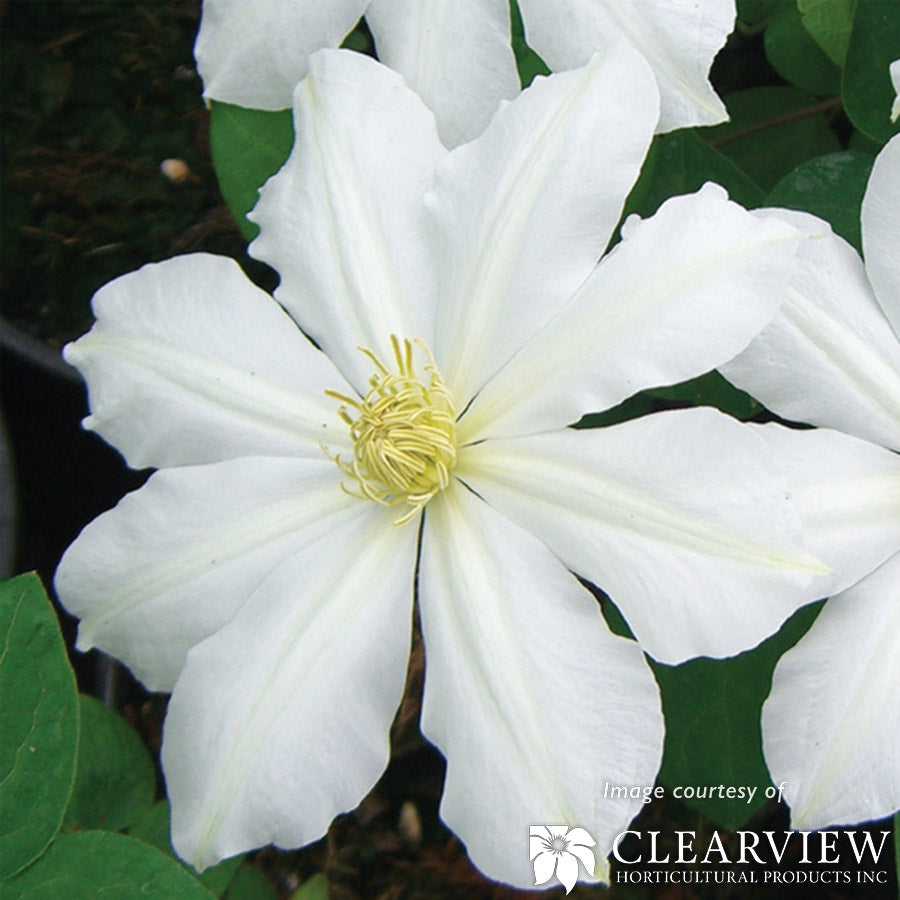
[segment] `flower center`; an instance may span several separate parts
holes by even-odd
[[[555,853],[559,854],[566,851],[568,846],[568,843],[566,839],[562,837],[556,837],[551,841],[550,849]]]
[[[432,354],[423,341],[400,340],[390,335],[396,372],[392,372],[371,350],[359,348],[377,368],[369,381],[369,389],[362,401],[331,391],[325,393],[343,402],[338,413],[349,427],[354,444],[353,460],[345,461],[338,456],[331,457],[346,476],[356,482],[360,496],[388,506],[406,503],[410,508],[394,524],[408,522],[437,493],[449,484],[449,475],[458,460],[453,401],[437,370]],[[413,361],[413,342],[426,354],[428,360],[421,380],[415,373]]]

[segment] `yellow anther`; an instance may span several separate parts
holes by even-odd
[[[370,349],[359,347],[377,369],[369,380],[369,389],[364,399],[358,400],[330,390],[325,393],[340,401],[339,416],[349,427],[354,444],[353,460],[345,461],[338,456],[331,457],[347,477],[356,483],[357,495],[387,506],[406,504],[410,507],[395,523],[399,525],[411,520],[433,496],[449,484],[450,473],[456,464],[457,450],[453,402],[439,374],[431,352],[421,339],[414,342],[429,357],[424,369],[427,377],[420,380],[414,371],[412,342],[390,335],[396,370],[394,374]]]

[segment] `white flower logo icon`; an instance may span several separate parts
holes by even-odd
[[[533,864],[536,885],[542,885],[549,881],[555,873],[560,882],[565,886],[567,895],[578,880],[578,865],[579,859],[590,877],[594,875],[595,863],[594,853],[590,848],[595,846],[595,840],[582,828],[569,829],[566,825],[530,826],[530,858]]]

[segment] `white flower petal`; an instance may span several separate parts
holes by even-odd
[[[471,859],[487,876],[523,887],[533,884],[531,867],[521,848],[521,837],[533,822],[566,822],[587,828],[605,851],[642,805],[628,798],[603,799],[603,778],[619,784],[653,783],[660,762],[662,725],[657,686],[636,643],[611,635],[594,600],[540,542],[502,517],[456,482],[432,501],[427,510],[420,565],[420,604],[427,662],[422,719],[422,731],[447,757],[447,774],[440,816],[465,843]],[[597,877],[609,879],[605,865]]]
[[[556,869],[557,855],[550,851],[544,851],[533,858],[534,886],[544,884],[552,878]]]
[[[900,732],[900,553],[854,587],[828,600],[812,627],[796,646],[783,655],[774,672],[772,691],[763,707],[762,720],[764,754],[774,783],[786,782],[785,795],[791,807],[791,827],[798,829],[814,829],[879,819],[900,809],[900,756],[897,752],[897,737]]]
[[[655,86],[644,61],[623,45],[578,71],[538,79],[512,103],[503,106],[479,140],[455,150],[437,169],[435,191],[427,198],[435,218],[435,241],[439,250],[441,289],[435,354],[444,379],[461,407],[498,367],[567,301],[596,264],[620,215],[623,202],[638,173],[652,134],[656,100]]]
[[[593,845],[586,846],[575,843],[569,843],[568,852],[578,859],[584,866],[586,873],[590,876],[594,876],[596,864],[594,853],[589,847]],[[578,831],[583,831],[583,829],[574,829]],[[571,832],[569,836],[571,839]]]
[[[309,55],[321,47],[336,47],[361,17],[369,0],[267,0],[204,0],[200,27],[194,50],[199,73],[204,81],[204,97],[252,108],[274,110],[289,108],[294,87],[307,74]]]
[[[592,847],[596,845],[594,838],[584,829],[580,827],[576,827],[569,830],[566,836],[570,843],[587,847]]]
[[[155,473],[143,488],[123,498],[115,508],[92,521],[65,553],[54,578],[57,592],[67,610],[80,618],[78,648],[83,651],[96,646],[123,661],[150,690],[171,691],[189,649],[229,622],[250,595],[281,562],[297,553],[311,538],[333,528],[354,512],[358,501],[341,491],[339,474],[332,461],[248,458]]]
[[[244,455],[279,455],[321,458],[320,440],[344,446],[348,432],[336,414],[336,402],[325,397],[325,388],[341,390],[345,382],[324,355],[315,349],[273,299],[250,282],[232,259],[195,253],[144,266],[103,286],[92,300],[97,321],[89,333],[65,348],[65,359],[79,369],[88,383],[91,412],[83,424],[120,450],[131,467],[172,466],[211,462]]]
[[[580,66],[595,52],[606,52],[612,43],[624,37],[648,60],[658,81],[661,99],[660,133],[692,125],[711,125],[727,120],[727,112],[707,79],[713,59],[734,27],[736,15],[734,0],[705,0],[701,4],[690,0],[616,0],[612,3],[593,0],[519,0],[528,42],[553,70]]]
[[[557,866],[556,873],[559,880],[566,888],[566,893],[569,893],[574,886],[578,878],[578,859],[567,852],[560,855]]]
[[[775,319],[739,356],[719,367],[724,376],[784,418],[834,428],[900,450],[900,343],[875,298],[858,254],[847,242],[832,233],[826,222],[811,215],[784,210],[765,210],[816,236],[801,243],[792,287]]]
[[[272,574],[254,593],[230,624],[190,651],[170,701],[164,735],[162,761],[172,807],[172,841],[179,855],[199,868],[269,842],[291,848],[319,838],[337,814],[355,807],[381,774],[389,757],[388,732],[403,691],[408,657],[417,528],[392,526],[393,511],[358,501],[356,518],[309,544]]]
[[[373,35],[379,59],[391,68],[399,71],[435,114],[441,136],[446,146],[455,146],[480,134],[494,113],[500,100],[512,98],[519,92],[520,83],[510,41],[510,12],[507,0],[373,0],[365,16]]]
[[[576,422],[584,413],[610,408],[642,389],[679,382],[708,371],[747,345],[774,314],[785,293],[801,233],[780,220],[755,216],[728,200],[722,189],[709,183],[696,194],[669,199],[650,220],[629,219],[623,230],[623,240],[600,264],[570,303],[485,386],[459,424],[465,439],[534,433]]]
[[[698,655],[728,656],[750,648],[776,630],[805,599],[802,591],[814,572],[827,571],[798,546],[800,526],[771,453],[759,433],[708,407],[660,413],[611,427],[588,431],[567,430],[511,440],[493,440],[466,448],[456,474],[503,513],[543,540],[572,571],[578,572],[606,591],[621,611],[644,650],[663,663],[678,663]]]
[[[320,51],[310,60],[311,74],[295,90],[295,128],[299,138],[287,163],[261,190],[260,199],[250,217],[261,226],[261,233],[250,247],[251,254],[273,265],[283,278],[275,295],[359,391],[364,393],[373,365],[358,349],[361,344],[385,359],[391,359],[389,337],[421,338],[432,344],[435,291],[433,265],[425,234],[423,195],[431,181],[434,165],[445,152],[436,134],[433,117],[399,75],[367,57],[348,51]]]
[[[896,334],[900,338],[900,135],[895,135],[885,146],[876,157],[862,205],[861,216],[863,247],[867,273],[878,299]]]
[[[900,117],[900,60],[896,60],[890,64],[889,71],[893,88],[896,95],[892,105],[891,114],[891,121],[894,122]]]
[[[852,585],[900,550],[900,455],[848,435],[826,429],[794,430],[771,424],[757,428],[771,447],[788,481],[794,504],[804,527],[804,543],[813,554],[834,570],[831,575],[815,577],[806,593],[811,600],[837,593]]]

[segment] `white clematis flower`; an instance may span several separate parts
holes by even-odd
[[[588,876],[594,876],[595,860],[592,848],[597,844],[583,828],[570,829],[565,826],[531,826],[530,831],[530,856],[533,866],[536,886],[544,885],[555,875],[565,887],[568,895],[578,879],[580,861]]]
[[[581,69],[542,79],[501,110],[480,139],[449,153],[440,144],[431,114],[395,73],[357,53],[321,50],[294,96],[299,141],[283,170],[265,185],[253,217],[262,229],[251,250],[280,271],[279,307],[229,260],[198,254],[151,265],[108,284],[94,297],[95,327],[65,352],[87,378],[92,412],[85,423],[120,449],[130,464],[163,470],[86,528],[59,565],[55,584],[66,607],[80,617],[79,647],[98,646],[122,659],[153,690],[172,690],[162,756],[178,853],[199,867],[263,843],[297,846],[321,837],[336,814],[354,808],[388,764],[388,731],[404,688],[416,585],[427,658],[421,729],[448,758],[441,814],[482,872],[527,888],[533,873],[520,838],[534,821],[587,828],[604,852],[641,806],[639,799],[603,800],[601,783],[650,784],[659,767],[663,733],[658,691],[641,649],[667,662],[739,652],[770,634],[795,609],[803,586],[820,567],[797,543],[800,526],[765,442],[750,429],[708,408],[665,413],[592,432],[566,429],[585,412],[611,407],[638,390],[695,376],[739,352],[776,312],[801,234],[789,224],[748,214],[714,186],[668,201],[651,220],[629,222],[622,242],[597,266],[652,137],[657,111],[656,82],[643,59],[624,45]],[[639,643],[615,637],[571,568],[607,590],[628,619]]]
[[[480,134],[502,100],[517,95],[520,85],[511,46],[509,0],[253,0],[205,0],[195,54],[207,97],[251,108],[274,110],[289,108],[294,87],[308,72],[310,54],[320,48],[338,46],[364,13],[381,61],[401,73],[436,116],[440,136],[447,146],[455,146]],[[661,96],[660,132],[693,125],[711,125],[727,120],[727,112],[707,80],[712,61],[734,27],[735,0],[616,0],[615,4],[592,0],[519,0],[528,40],[553,70],[564,70],[584,65],[595,52],[606,52],[623,39],[641,52],[654,70]]]
[[[785,782],[794,828],[813,829],[880,818],[900,808],[900,760],[895,747],[900,727],[900,455],[884,448],[900,449],[900,137],[893,138],[877,157],[862,205],[864,263],[846,242],[832,234],[802,245],[800,276],[776,319],[736,360],[721,368],[728,378],[783,416],[843,431],[794,432],[768,428],[764,431],[786,468],[811,549],[835,570],[834,575],[813,580],[809,595],[831,596],[808,634],[779,661],[762,716],[764,753],[775,783]],[[799,227],[821,228],[824,223],[806,214],[778,212]]]

